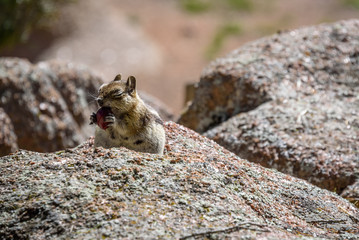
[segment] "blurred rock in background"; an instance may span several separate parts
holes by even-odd
[[[84,141],[92,132],[89,123],[89,116],[96,108],[96,103],[91,95],[96,93],[101,83],[101,79],[90,72],[86,67],[66,63],[54,62],[41,62],[35,65],[32,64],[26,60],[17,58],[0,58],[0,106],[8,116],[12,123],[14,132],[17,137],[17,143],[19,148],[42,152],[45,151],[53,151],[77,145]]]
[[[1,125],[0,132],[0,156],[8,155],[9,154],[16,151],[18,148],[17,142],[17,138],[15,134],[13,125],[10,118],[9,117],[4,111],[1,107],[0,110],[0,127]]]
[[[65,0],[51,0],[45,1],[27,0],[25,1],[10,1],[12,6],[21,2],[22,7],[13,13],[11,8],[0,7],[0,16],[4,16],[5,21],[0,21],[0,25],[7,26],[10,20],[26,23],[39,22],[36,26],[47,26],[34,28],[31,35],[29,30],[28,43],[13,46],[12,50],[8,48],[0,51],[0,55],[27,58],[32,62],[45,61],[54,58],[86,65],[106,81],[110,81],[116,73],[124,75],[135,75],[139,81],[139,88],[164,102],[178,115],[183,107],[185,84],[198,82],[202,69],[213,59],[239,47],[244,43],[281,30],[294,29],[304,25],[314,25],[318,23],[358,17],[357,0],[294,0],[290,1],[284,0],[269,1],[257,0],[227,0],[223,1],[209,0],[107,0],[100,1],[92,0],[69,1]],[[44,12],[46,17],[42,20],[22,21],[35,13]],[[36,6],[37,11],[28,9],[29,4]]]
[[[94,126],[89,126],[89,118],[92,112],[96,111],[97,105],[95,101],[98,89],[104,81],[85,66],[56,61],[41,62],[35,65],[23,59],[17,58],[0,58],[0,118],[2,122],[0,136],[0,155],[5,155],[19,148],[36,151],[45,152],[53,151],[76,146],[94,134]],[[158,111],[165,121],[172,119],[173,115],[162,102],[147,94],[140,93],[146,102]]]

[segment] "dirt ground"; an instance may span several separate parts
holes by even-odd
[[[134,75],[138,78],[138,87],[161,100],[166,104],[178,115],[184,106],[184,92],[186,83],[192,83],[199,80],[202,70],[211,60],[206,54],[222,26],[234,23],[240,28],[236,34],[223,39],[223,46],[212,57],[222,56],[226,53],[241,46],[245,43],[276,32],[324,22],[331,22],[343,19],[355,18],[359,16],[359,10],[346,5],[340,0],[270,0],[254,0],[250,11],[238,11],[219,7],[203,13],[194,14],[185,11],[180,5],[180,1],[170,0],[101,0],[79,0],[67,6],[62,11],[62,17],[57,24],[58,30],[67,33],[53,41],[35,57],[36,61],[58,58],[88,65],[95,71],[109,81],[119,72],[125,76]]]

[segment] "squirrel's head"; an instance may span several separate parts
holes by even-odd
[[[117,113],[121,114],[130,111],[134,107],[135,107],[138,102],[138,98],[136,90],[136,78],[132,76],[128,77],[127,81],[121,79],[121,75],[119,73],[112,82],[102,85],[99,89],[97,100],[99,107],[110,107],[112,111],[116,114]]]

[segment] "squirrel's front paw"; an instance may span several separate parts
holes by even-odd
[[[90,125],[95,124],[97,124],[97,117],[95,112],[93,112],[90,117]]]
[[[105,118],[105,122],[107,126],[108,127],[112,127],[115,123],[115,116],[112,114],[108,114]]]

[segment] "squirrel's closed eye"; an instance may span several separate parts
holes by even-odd
[[[117,92],[113,94],[112,93],[112,97],[117,98],[119,98],[123,96],[125,92]]]

